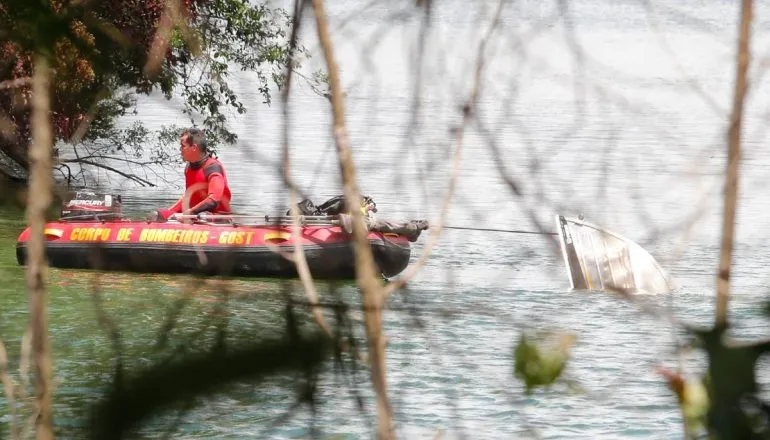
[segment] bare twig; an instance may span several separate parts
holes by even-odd
[[[19,435],[17,423],[17,415],[15,399],[15,389],[8,371],[8,357],[6,348],[2,340],[0,338],[0,381],[2,381],[6,398],[6,402],[9,408],[11,416],[10,425],[13,439],[18,439]]]
[[[318,37],[323,50],[329,76],[335,140],[347,206],[351,207],[353,216],[353,230],[357,281],[363,297],[363,306],[370,309],[365,314],[365,323],[369,349],[370,369],[373,386],[377,397],[378,429],[378,438],[389,439],[394,437],[392,422],[392,410],[387,394],[387,385],[385,363],[385,339],[382,334],[382,305],[384,301],[384,292],[376,275],[374,261],[362,212],[357,208],[360,204],[360,193],[356,180],[356,173],[353,163],[352,154],[345,124],[344,98],[340,82],[338,67],[334,56],[330,33],[323,0],[313,0]]]
[[[282,172],[284,181],[289,183],[289,200],[291,213],[293,217],[292,228],[292,235],[295,248],[291,259],[295,264],[311,309],[312,316],[321,329],[331,338],[332,332],[318,304],[318,297],[305,255],[300,236],[301,227],[299,219],[300,214],[297,205],[297,193],[292,183],[289,144],[290,121],[289,112],[289,98],[292,81],[291,69],[296,48],[297,36],[300,30],[302,15],[304,11],[304,0],[295,0],[295,8],[290,43],[290,52],[287,63],[286,82],[283,92],[283,114],[284,118],[283,135],[283,163]]]
[[[115,161],[122,162],[129,165],[135,165],[141,167],[145,167],[153,165],[162,165],[165,163],[160,160],[153,160],[141,161],[129,159],[126,157],[120,157],[98,154],[90,154],[90,155],[81,157],[80,159],[67,160],[66,162],[73,163],[82,163],[83,160],[95,159],[102,160],[110,160]]]
[[[500,147],[497,142],[486,127],[481,119],[482,118],[478,118],[475,125],[481,134],[485,136],[488,145],[492,152],[494,160],[494,164],[504,182],[515,196],[519,197],[524,205],[528,205],[524,196],[521,183],[511,176],[509,172]],[[529,206],[525,206],[524,210],[532,223],[538,231],[535,232],[544,236],[554,252],[558,254],[560,252],[557,241],[536,216],[533,208]]]
[[[51,357],[48,337],[45,278],[47,269],[46,246],[43,230],[45,225],[45,213],[52,200],[51,154],[53,142],[53,132],[50,120],[50,81],[51,75],[49,62],[44,55],[37,55],[35,62],[33,80],[33,105],[32,118],[33,142],[29,152],[31,166],[30,189],[27,210],[27,219],[31,230],[28,247],[27,282],[30,306],[30,318],[32,329],[33,356],[36,369],[36,377],[35,384],[38,415],[36,419],[36,436],[38,440],[53,439],[51,378],[52,374]]]
[[[154,187],[156,185],[149,181],[132,174],[121,171],[116,168],[97,162],[89,160],[81,159],[72,159],[63,161],[65,163],[79,163],[89,165],[107,170],[115,173],[124,177],[128,179],[136,182],[143,186],[149,186]]]
[[[743,0],[737,58],[737,67],[732,114],[728,135],[728,151],[724,197],[723,225],[719,269],[717,280],[717,295],[716,322],[717,326],[726,326],[730,283],[730,278],[737,199],[738,175],[740,153],[741,131],[744,100],[748,86],[746,79],[749,61],[749,43],[752,14],[752,0]]]
[[[557,3],[565,28],[565,43],[570,49],[572,55],[574,68],[574,82],[573,87],[575,95],[575,116],[573,126],[568,128],[568,133],[583,125],[583,120],[586,113],[585,108],[586,102],[585,98],[587,86],[585,86],[586,66],[584,52],[580,44],[571,12],[570,5],[567,0],[559,0]]]
[[[272,250],[295,264],[314,320],[330,339],[335,339],[331,328],[326,321],[319,303],[319,299],[300,239],[301,228],[297,206],[298,189],[290,174],[291,167],[289,149],[290,118],[289,113],[289,98],[292,82],[292,61],[296,46],[297,37],[301,23],[301,16],[304,10],[305,4],[304,0],[296,0],[294,18],[290,42],[290,54],[286,74],[286,82],[282,95],[284,124],[283,131],[283,153],[281,173],[289,191],[289,204],[293,219],[292,224],[292,237],[296,247],[294,252],[287,253],[271,243],[266,244]],[[350,351],[352,346],[344,341],[337,341],[341,350]],[[354,349],[354,353],[363,363],[367,359],[359,352]]]
[[[74,144],[78,144],[82,140],[95,117],[99,102],[108,96],[108,92],[104,90],[97,95],[89,109],[83,117],[83,119],[77,127],[70,140]]]
[[[155,344],[155,348],[158,350],[165,348],[170,337],[171,332],[175,327],[183,309],[189,301],[191,296],[198,290],[203,283],[201,279],[197,278],[193,278],[190,282],[189,285],[182,289],[182,293],[181,295],[168,310],[166,317],[160,331],[158,333],[158,337]]]
[[[291,370],[302,371],[315,367],[328,356],[329,345],[325,337],[314,333],[296,341],[275,340],[236,346],[224,353],[199,353],[187,356],[183,359],[159,365],[154,365],[135,378],[122,390],[112,390],[90,410],[94,415],[91,419],[91,438],[127,438],[127,432],[171,403],[194,396],[204,396],[221,391],[222,387],[232,382],[247,379],[253,383],[260,382],[277,372],[284,373]]]
[[[417,262],[400,278],[389,283],[385,288],[386,296],[407,284],[417,273],[427,261],[437,241],[442,229],[454,191],[459,174],[461,153],[464,133],[474,117],[476,103],[478,99],[485,59],[486,46],[490,38],[500,23],[505,0],[500,0],[492,23],[486,34],[479,43],[474,77],[470,96],[463,107],[463,119],[460,126],[456,131],[453,163],[447,192],[444,198],[438,220],[433,226],[425,247]]]
[[[116,357],[115,364],[115,382],[118,387],[122,386],[123,376],[123,366],[124,362],[123,357],[124,352],[121,334],[118,326],[105,310],[101,286],[101,275],[96,272],[92,278],[92,299],[98,323],[108,335],[112,345]]]
[[[29,385],[30,369],[32,361],[32,329],[30,325],[28,325],[22,337],[20,351],[20,357],[19,370],[21,387],[20,385],[19,394],[22,400],[27,398],[26,389]]]

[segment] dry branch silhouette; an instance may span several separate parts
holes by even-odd
[[[427,243],[417,262],[413,263],[406,273],[397,279],[389,283],[385,288],[385,295],[388,295],[407,284],[418,272],[427,261],[438,239],[448,211],[459,175],[464,134],[475,117],[476,107],[482,84],[482,75],[484,70],[486,55],[485,51],[489,40],[499,25],[506,0],[500,0],[491,25],[486,33],[479,43],[476,56],[476,61],[470,95],[462,108],[462,121],[455,132],[455,145],[449,181],[449,186],[443,200],[438,220],[431,228]]]
[[[365,311],[365,323],[368,342],[370,366],[372,382],[377,397],[378,429],[378,439],[393,439],[392,410],[388,397],[385,358],[385,338],[383,334],[383,326],[382,309],[385,297],[382,287],[376,277],[372,252],[367,237],[368,233],[359,209],[352,209],[356,277],[363,299],[363,305],[370,310]],[[344,99],[339,76],[339,70],[334,55],[329,27],[323,0],[313,0],[318,38],[322,47],[329,77],[333,118],[333,132],[347,206],[359,207],[361,196],[356,177],[351,148],[345,122]]]
[[[29,258],[27,268],[27,277],[32,335],[33,357],[35,368],[35,382],[37,413],[35,431],[37,440],[53,439],[52,388],[52,367],[47,315],[47,292],[45,282],[47,274],[46,244],[43,231],[45,223],[45,214],[52,199],[51,157],[53,138],[50,116],[50,82],[51,72],[49,62],[45,55],[39,54],[35,62],[33,78],[32,126],[33,132],[33,142],[29,152],[31,166],[30,189],[28,197],[27,219],[31,229],[29,244]]]
[[[741,148],[741,131],[743,120],[743,108],[748,86],[746,77],[749,63],[749,42],[753,8],[753,0],[742,0],[741,16],[737,55],[737,63],[733,106],[728,133],[728,150],[724,197],[723,223],[719,270],[717,276],[717,295],[716,322],[718,327],[725,327],[727,323],[728,306],[735,224],[738,190],[738,179]]]

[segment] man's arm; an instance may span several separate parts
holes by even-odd
[[[177,202],[168,209],[169,212],[173,214],[174,213],[180,213],[182,212],[183,202],[185,196],[183,195]]]
[[[160,219],[167,220],[174,214],[183,212],[183,206],[184,200],[187,195],[186,192],[168,209],[160,209],[156,210],[157,215]],[[185,172],[187,171],[187,167],[185,167]]]
[[[182,209],[184,197],[183,195],[177,202],[168,209],[156,209],[153,219],[158,220],[163,220],[163,221],[167,220],[174,214],[182,212]]]

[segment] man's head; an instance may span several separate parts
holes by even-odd
[[[207,153],[208,149],[204,131],[196,128],[188,128],[183,131],[180,137],[180,151],[183,160],[192,163],[201,160]]]

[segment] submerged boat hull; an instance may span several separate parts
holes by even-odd
[[[59,268],[112,270],[153,273],[196,273],[214,275],[256,277],[297,277],[296,265],[284,256],[294,250],[296,244],[290,226],[282,225],[246,226],[118,221],[114,222],[52,222],[45,226],[46,250],[49,266]],[[313,278],[353,278],[355,274],[355,260],[352,237],[338,226],[322,225],[302,226],[299,240]],[[410,256],[409,240],[399,235],[370,232],[368,236],[376,264],[384,277],[392,277],[404,270],[408,264]],[[17,242],[17,262],[22,265],[26,264],[29,228],[21,233]]]
[[[637,244],[619,234],[581,220],[557,215],[556,221],[562,254],[572,288],[578,290],[593,290],[632,293],[645,293],[658,294],[671,292],[673,285],[673,281],[652,256]]]

